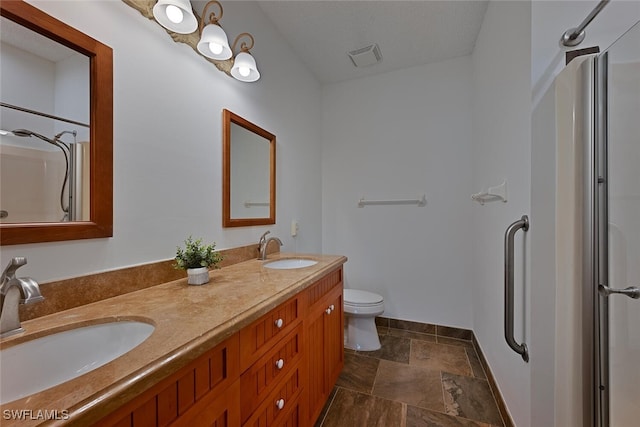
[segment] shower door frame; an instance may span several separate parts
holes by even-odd
[[[593,382],[592,386],[593,406],[593,426],[598,427],[609,427],[609,359],[608,355],[609,341],[609,309],[608,298],[599,296],[598,287],[600,283],[607,283],[608,273],[608,202],[607,167],[608,163],[607,152],[607,146],[608,124],[607,120],[608,110],[607,100],[608,58],[609,53],[606,51],[595,58],[594,124],[595,128],[593,175],[591,179],[593,184],[593,205],[592,210],[594,215],[593,228],[593,272],[591,286],[594,298],[593,311]]]
[[[593,427],[611,427],[610,342],[610,317],[609,296],[598,292],[601,285],[605,291],[610,284],[609,247],[609,211],[610,207],[609,190],[610,177],[608,168],[609,160],[609,48],[595,57],[594,78],[594,138],[592,138],[593,172],[587,172],[587,178],[591,189],[585,199],[592,199],[593,206],[584,205],[593,215],[592,227],[590,231],[593,245],[590,251],[585,247],[585,262],[591,257],[592,266],[585,265],[585,270],[592,269],[592,282],[585,280],[585,291],[589,286],[594,299],[593,310],[593,373],[591,390]],[[630,32],[628,31],[620,37],[624,37]],[[638,26],[639,22],[630,28]]]

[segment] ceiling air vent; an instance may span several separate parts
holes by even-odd
[[[380,50],[377,44],[373,44],[363,48],[358,49],[348,52],[348,55],[353,63],[355,67],[365,67],[373,65],[381,61],[382,57]]]

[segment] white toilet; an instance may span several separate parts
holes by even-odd
[[[345,348],[361,351],[372,351],[380,349],[381,347],[375,323],[375,317],[384,313],[384,301],[382,296],[371,292],[353,289],[344,289],[344,293],[343,297],[344,303],[345,327]]]

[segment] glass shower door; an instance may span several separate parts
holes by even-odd
[[[601,388],[605,400],[601,420],[603,426],[620,427],[638,426],[640,421],[640,298],[640,263],[640,23],[638,23],[606,51],[601,55],[602,73],[606,79],[605,147],[606,171],[606,185],[605,200],[606,236],[602,236],[607,245],[602,256],[607,262],[602,272],[599,286],[601,315],[600,329],[603,334],[600,352]]]

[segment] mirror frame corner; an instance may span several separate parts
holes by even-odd
[[[60,21],[37,8],[21,0],[3,0],[0,4],[0,15],[60,43],[89,57],[90,63],[90,148],[90,220],[81,222],[47,223],[18,223],[0,224],[0,246],[9,245],[100,238],[113,237],[113,53],[112,49],[78,30]]]
[[[262,128],[252,123],[238,115],[224,108],[223,111],[223,204],[222,227],[237,227],[261,225],[270,225],[276,223],[276,136]],[[270,145],[270,178],[269,217],[253,218],[231,218],[231,125],[234,123],[268,140]]]

